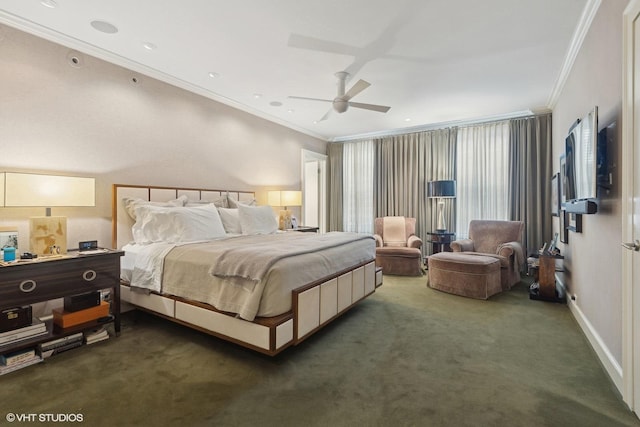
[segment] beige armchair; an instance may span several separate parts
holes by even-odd
[[[374,237],[376,241],[376,266],[382,267],[383,274],[412,276],[418,276],[422,274],[422,255],[421,253],[422,241],[419,237],[415,235],[415,218],[407,218],[400,216],[393,217],[375,218],[375,232]]]
[[[476,220],[471,220],[469,227],[469,238],[455,241],[450,244],[453,252],[464,252],[468,254],[475,254],[493,257],[500,261],[500,273],[502,290],[507,290],[520,281],[520,270],[524,260],[524,256],[521,241],[524,223],[520,221]]]

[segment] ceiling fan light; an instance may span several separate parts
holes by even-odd
[[[335,111],[339,113],[343,113],[347,111],[349,104],[347,103],[349,102],[339,98],[336,98],[333,102],[333,107]]]

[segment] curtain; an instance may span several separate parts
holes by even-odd
[[[552,114],[548,114],[528,118],[514,119],[510,121],[509,184],[509,193],[511,197],[509,208],[509,219],[523,221],[525,225],[523,240],[523,249],[530,251],[535,250],[552,239],[551,201],[552,153],[551,138],[552,126]]]
[[[343,151],[343,231],[366,233],[374,233],[374,161],[375,153],[373,141],[368,140],[344,144]]]
[[[374,209],[375,217],[394,216],[416,217],[416,235],[423,240],[423,253],[427,253],[431,248],[427,245],[429,232],[436,229],[436,203],[426,197],[426,186],[428,181],[439,179],[452,179],[455,175],[455,129],[442,129],[431,131],[393,136],[376,140]],[[446,211],[450,222],[454,216],[454,210],[450,208]]]
[[[457,138],[456,173],[457,189],[456,203],[457,207],[457,238],[468,238],[469,221],[475,219],[509,220],[509,121],[502,121],[458,128]]]
[[[327,174],[328,184],[328,204],[327,209],[328,227],[328,231],[343,231],[343,143],[329,143],[327,148],[328,160],[328,170]]]

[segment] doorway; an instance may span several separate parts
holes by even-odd
[[[327,180],[326,173],[327,156],[322,154],[306,150],[302,150],[302,186],[303,190],[302,213],[302,223],[306,226],[319,227],[319,231],[323,234],[326,230],[326,184]]]

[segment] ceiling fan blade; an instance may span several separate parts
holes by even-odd
[[[345,94],[342,98],[347,101],[349,100],[361,92],[365,89],[371,85],[367,82],[361,79],[353,85]]]
[[[332,108],[328,110],[319,121],[323,121],[328,119],[331,114],[333,110]]]
[[[386,113],[392,107],[372,104],[359,103],[353,102],[349,102],[349,106],[352,107],[358,108],[375,111]]]
[[[322,99],[306,97],[292,96],[288,96],[288,98],[295,99],[307,100],[316,101],[329,102],[333,102],[333,100]]]

